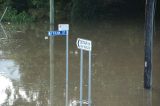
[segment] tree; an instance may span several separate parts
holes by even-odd
[[[72,0],[73,4],[71,12],[71,17],[72,21],[77,22],[75,21],[80,21],[84,19],[87,21],[88,20],[92,19],[96,17],[95,15],[96,7],[97,6],[96,3],[98,1],[94,0],[73,0],[73,2]]]

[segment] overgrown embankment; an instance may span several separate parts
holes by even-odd
[[[145,0],[54,0],[55,2],[55,18],[59,20],[67,20],[71,21],[75,23],[80,22],[80,23],[84,22],[95,21],[102,21],[107,19],[111,17],[115,17],[119,18],[124,17],[130,17],[141,16],[145,14],[144,9],[145,11]],[[4,21],[8,21],[21,23],[26,22],[34,22],[38,21],[47,20],[49,19],[49,0],[0,0],[0,15],[2,14],[4,9],[9,6],[9,11],[5,16],[3,20]],[[159,5],[157,6],[159,9]],[[159,0],[158,3],[159,4]]]

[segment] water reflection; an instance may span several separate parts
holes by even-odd
[[[28,88],[24,87],[28,85],[28,83],[27,85],[22,82],[21,79],[23,79],[23,76],[21,76],[21,66],[15,62],[15,60],[8,59],[10,58],[7,56],[11,54],[9,53],[1,50],[0,53],[0,58],[1,56],[0,63],[0,86],[0,92],[1,96],[0,101],[0,105],[5,106],[11,106],[24,105],[24,103],[29,105],[29,104],[34,106],[36,105],[38,106],[43,104],[44,103],[39,101],[41,94],[40,92],[43,90],[39,89],[35,89],[37,90],[32,89],[32,87],[34,85],[30,84],[29,86],[32,86],[30,87]]]
[[[2,39],[7,39],[8,37],[6,31],[1,23],[0,24],[2,31],[0,31],[4,33],[0,35],[3,35],[5,36],[2,36],[1,40]]]
[[[78,106],[80,103],[80,101],[75,99],[72,99],[71,101],[70,99],[69,106]],[[83,105],[88,105],[88,101],[84,100],[82,102]]]
[[[6,77],[2,75],[0,75],[0,85],[1,83],[0,90],[0,94],[1,96],[0,101],[0,105],[3,106],[17,106],[18,104],[18,106],[22,105],[20,106],[24,105],[24,103],[29,105],[32,106],[32,105],[35,106],[39,106],[43,105],[42,102],[39,101],[40,96],[41,96],[39,91],[35,91],[31,90],[27,91],[25,88],[21,87],[17,88],[19,87],[16,87],[14,81],[13,81]]]
[[[1,93],[4,95],[1,99],[1,106],[47,106],[49,103],[49,70],[48,43],[44,38],[44,34],[46,31],[42,31],[43,33],[37,32],[36,33],[37,29],[32,30],[32,26],[31,28],[30,25],[25,25],[21,26],[15,25],[15,27],[12,26],[14,25],[6,25],[5,28],[8,28],[7,32],[10,36],[9,35],[9,39],[1,39],[0,44],[0,74],[5,77],[2,77],[0,82],[2,91]],[[9,81],[5,83],[10,85],[3,85],[3,79],[7,81]],[[35,36],[37,34],[40,36]],[[7,90],[2,90],[5,89]]]
[[[0,74],[0,86],[1,84],[0,89],[0,96],[1,94],[0,101],[0,105],[3,106],[5,105],[3,104],[9,105],[13,105],[15,92],[15,89],[14,89],[12,81],[8,78]]]
[[[0,61],[0,65],[1,69],[0,67],[0,73],[5,75],[10,78],[15,80],[19,80],[20,79],[20,75],[19,68],[20,68],[18,64],[16,64],[14,60],[10,60],[2,59]]]
[[[31,91],[33,90],[28,91],[24,88],[22,86],[21,89],[20,87],[16,93],[16,98],[14,102],[14,104],[15,106],[18,105],[24,105],[25,104],[32,105],[35,106],[33,105],[37,106],[42,105],[40,101],[38,100],[40,95],[39,91]]]

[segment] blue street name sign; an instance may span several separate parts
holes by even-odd
[[[50,36],[61,36],[65,35],[66,36],[67,35],[67,31],[49,31],[48,34]]]

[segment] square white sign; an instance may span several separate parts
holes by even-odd
[[[59,24],[58,26],[58,30],[61,31],[65,30],[68,31],[69,29],[69,24]]]

